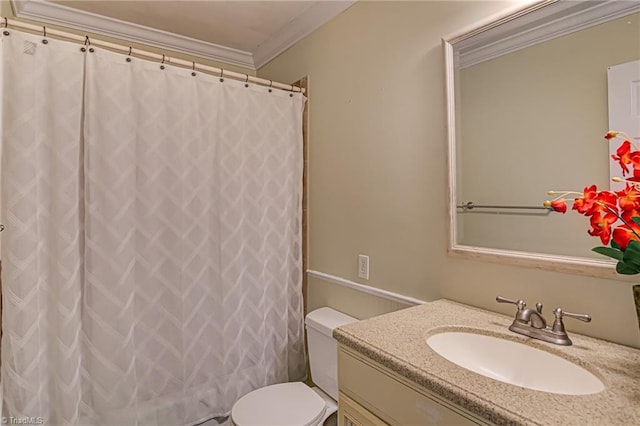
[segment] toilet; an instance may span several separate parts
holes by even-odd
[[[301,382],[290,382],[271,385],[253,391],[245,395],[234,404],[231,413],[231,424],[237,426],[309,426],[322,425],[327,418],[337,411],[338,388],[337,383],[337,343],[332,336],[333,329],[359,320],[324,306],[309,313],[305,319],[310,367],[312,380],[318,387],[312,388]]]

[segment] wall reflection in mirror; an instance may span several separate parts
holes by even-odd
[[[610,187],[610,145],[603,137],[609,128],[610,86],[607,73],[611,67],[640,60],[640,4],[636,2],[580,2],[556,1],[532,6],[518,17],[504,19],[502,24],[446,42],[445,49],[450,49],[449,83],[450,139],[450,157],[452,238],[450,250],[471,248],[606,260],[590,250],[601,241],[588,235],[589,220],[575,212],[563,214],[525,207],[541,207],[550,189],[582,191],[585,186],[595,184],[600,188]],[[640,74],[635,89],[627,87],[627,97],[614,95],[610,102],[623,104],[629,113],[630,101],[637,117],[640,103]],[[640,137],[640,124],[632,124],[627,131]],[[460,207],[467,202],[490,207],[467,209]],[[502,208],[498,206],[519,206],[525,208]]]

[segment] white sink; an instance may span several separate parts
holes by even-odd
[[[579,395],[595,394],[604,390],[604,385],[595,375],[583,368],[565,359],[545,351],[512,341],[490,336],[466,332],[444,332],[430,336],[426,340],[428,345],[437,353],[448,360],[466,369],[496,380],[530,389],[556,394]]]

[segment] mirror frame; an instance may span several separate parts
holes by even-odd
[[[632,277],[616,274],[614,261],[602,259],[587,258],[465,245],[458,242],[457,219],[456,158],[455,66],[460,59],[455,50],[462,51],[474,61],[480,58],[491,58],[610,20],[640,11],[640,3],[619,1],[585,2],[574,2],[555,0],[544,0],[522,7],[505,11],[456,34],[442,39],[445,69],[446,120],[448,153],[448,209],[449,231],[448,252],[450,256],[557,272],[628,281],[638,281]],[[541,18],[544,23],[531,29],[531,24]],[[527,25],[526,34],[520,30]],[[584,6],[575,10],[578,3]]]

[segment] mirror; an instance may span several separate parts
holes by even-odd
[[[609,128],[609,99],[608,74],[614,66],[640,60],[640,3],[633,1],[583,1],[548,0],[539,2],[458,36],[443,40],[446,68],[449,158],[449,210],[450,232],[449,251],[451,255],[601,277],[618,278],[611,260],[591,251],[601,240],[587,234],[589,219],[571,211],[563,215],[543,208],[549,190],[571,190],[582,192],[585,186],[610,187],[610,143],[614,150],[620,141],[607,142],[603,137]],[[635,111],[640,110],[640,83],[635,89]]]

